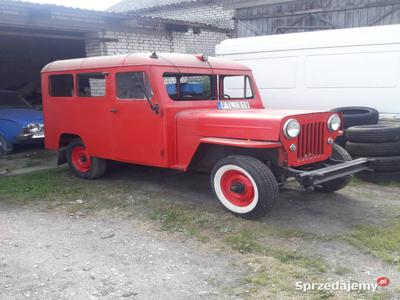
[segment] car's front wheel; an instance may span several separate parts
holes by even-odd
[[[77,176],[81,178],[88,179],[95,179],[100,177],[106,172],[107,166],[107,161],[103,159],[97,158],[89,155],[89,153],[86,147],[80,139],[76,139],[71,141],[67,148],[66,152],[68,165],[71,171]]]
[[[272,208],[274,204],[279,198],[279,191],[278,184],[271,170],[263,163],[257,159],[249,156],[241,156],[230,156],[222,159],[214,166],[211,177],[211,185],[217,199],[222,203],[225,208],[236,215],[249,219],[253,219],[261,217],[267,214]]]

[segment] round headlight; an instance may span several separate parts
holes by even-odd
[[[39,124],[31,123],[29,124],[28,124],[27,128],[27,132],[33,134],[34,134],[40,131],[41,130],[41,126]]]
[[[332,132],[333,132],[339,129],[341,125],[341,120],[338,114],[334,114],[328,119],[327,126],[328,124],[328,129]]]
[[[293,119],[289,119],[285,124],[283,128],[283,132],[286,137],[290,139],[290,138],[294,138],[298,136],[300,133],[300,124],[297,120]]]

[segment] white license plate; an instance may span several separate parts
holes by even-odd
[[[221,109],[250,109],[250,105],[248,101],[219,101],[218,104],[218,108]]]

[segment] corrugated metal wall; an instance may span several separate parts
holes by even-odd
[[[283,33],[311,31],[325,29],[344,28],[370,26],[393,24],[400,24],[400,0],[301,0],[269,5],[236,9],[236,31],[238,37],[243,37],[261,35],[267,35]]]

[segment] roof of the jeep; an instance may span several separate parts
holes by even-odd
[[[249,68],[239,63],[221,58],[209,57],[207,63],[201,59],[201,55],[194,55],[170,53],[163,53],[157,54],[158,58],[151,58],[151,53],[136,53],[134,54],[129,54],[110,56],[104,56],[55,61],[46,65],[42,70],[42,72],[54,72],[91,69],[130,66],[169,66],[185,68],[209,68],[211,66],[215,69],[244,70],[249,70]]]

